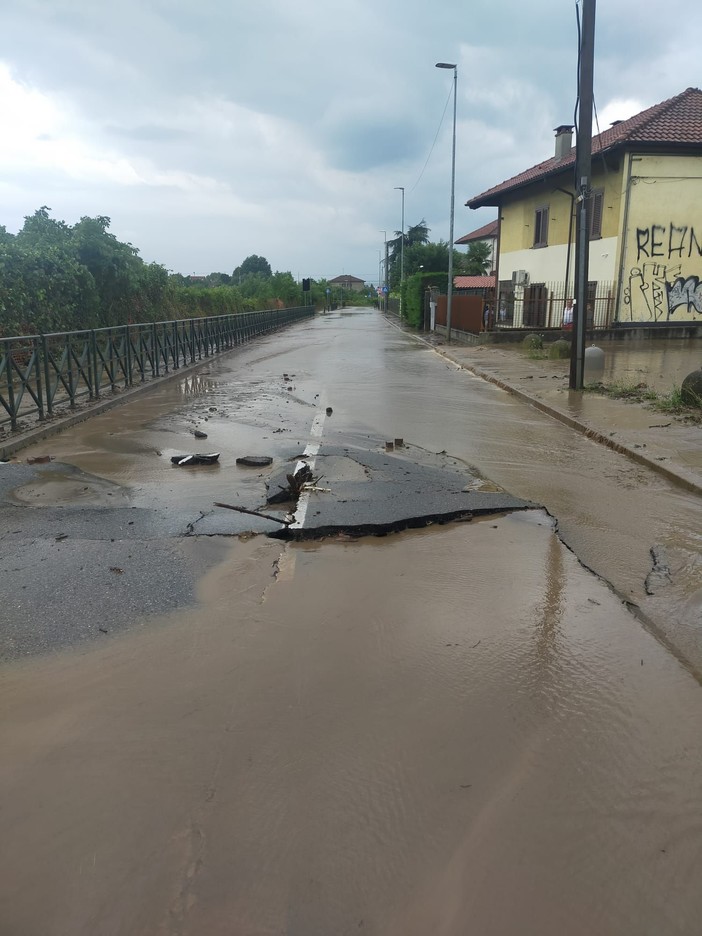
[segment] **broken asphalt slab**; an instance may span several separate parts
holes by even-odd
[[[273,537],[287,539],[305,539],[344,533],[357,536],[378,535],[484,515],[539,508],[537,504],[518,498],[498,489],[470,467],[444,453],[431,453],[413,446],[403,447],[400,454],[339,447],[322,446],[319,454],[307,460],[317,481],[303,488],[292,522],[268,534]],[[273,493],[280,487],[282,476],[278,473],[268,486]]]

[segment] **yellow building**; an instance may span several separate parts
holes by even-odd
[[[588,319],[591,326],[702,322],[702,90],[689,89],[605,130],[592,140],[592,171],[589,204],[590,249],[589,254]],[[564,308],[573,294],[575,189],[574,185],[575,151],[572,145],[572,126],[557,127],[555,156],[467,201],[468,208],[498,207],[498,309],[516,326],[544,327],[561,325]]]

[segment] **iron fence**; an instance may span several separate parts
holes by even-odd
[[[20,418],[32,416],[42,420],[53,415],[58,404],[74,408],[80,399],[98,400],[104,391],[115,391],[174,371],[235,347],[257,336],[290,324],[314,313],[314,307],[308,306],[137,325],[0,339],[0,427],[17,429]]]
[[[495,317],[495,327],[523,328],[528,329],[558,328],[568,324],[569,315],[566,310],[573,307],[573,290],[571,285],[567,288],[564,282],[531,283],[523,286],[515,286],[509,280],[499,283],[499,297],[496,304]],[[616,296],[615,284],[609,281],[588,282],[587,297],[587,329],[603,329],[611,327],[615,318]]]

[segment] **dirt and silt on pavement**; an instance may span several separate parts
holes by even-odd
[[[38,447],[129,491],[104,542],[77,527],[47,547],[56,566],[74,538],[105,561],[139,526],[146,550],[123,556],[107,579],[126,593],[165,535],[192,553],[207,544],[210,568],[181,612],[133,618],[129,631],[65,652],[16,663],[3,670],[0,791],[13,808],[1,817],[0,914],[10,932],[221,933],[464,933],[469,923],[479,933],[694,933],[702,907],[698,884],[702,859],[700,689],[692,677],[560,542],[546,513],[529,511],[385,537],[309,544],[180,536],[185,517],[209,510],[224,490],[244,504],[262,503],[259,473],[234,472],[233,455],[262,447],[282,461],[303,451],[314,406],[334,404],[324,440],[361,445],[400,435],[429,450],[448,448],[514,493],[548,505],[566,535],[643,601],[648,547],[667,533],[693,550],[694,499],[672,493],[662,482],[516,404],[492,388],[407,349],[402,335],[365,350],[369,374],[353,385],[350,355],[315,347],[315,329],[289,331],[245,352],[253,373],[264,354],[280,349],[247,406],[227,402],[225,360],[209,366],[215,387],[174,411],[165,386],[129,406],[130,420],[118,409]],[[207,415],[208,446],[222,451],[221,467],[187,474],[163,465]],[[296,373],[294,391],[279,386],[282,369]],[[105,500],[116,492],[107,485],[92,495]],[[415,419],[422,386],[423,419]]]
[[[157,510],[165,524],[189,511],[188,521],[206,515],[197,525],[201,532],[237,532],[234,517],[215,516],[213,502],[223,500],[254,507],[262,505],[260,473],[235,468],[236,455],[262,449],[282,465],[304,452],[313,418],[331,404],[334,413],[324,426],[324,443],[373,448],[397,436],[432,453],[446,450],[512,494],[545,506],[558,521],[560,535],[587,566],[610,582],[625,599],[641,608],[664,639],[702,673],[701,505],[697,497],[677,488],[648,470],[584,438],[416,344],[369,312],[322,317],[262,340],[210,363],[183,379],[154,389],[127,405],[94,418],[25,452],[27,456],[49,453],[95,475],[127,487],[132,505]],[[182,471],[169,466],[169,456],[182,452],[220,450],[220,467]],[[671,581],[649,596],[644,585],[652,567],[651,547],[662,547],[672,572]],[[248,518],[253,529],[264,533],[270,525]],[[197,427],[207,432],[207,440],[195,440],[191,433]]]
[[[700,913],[700,691],[696,683],[559,542],[543,513],[533,512],[376,539],[332,544],[286,544],[261,538],[232,544],[228,556],[200,584],[200,605],[95,647],[17,664],[3,674],[0,784],[3,802],[0,904],[6,932],[222,933],[463,933],[468,922],[479,933],[561,934],[694,932]]]

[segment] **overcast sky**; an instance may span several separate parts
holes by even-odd
[[[389,0],[117,0],[2,0],[0,7],[0,223],[15,232],[25,216],[44,204],[69,224],[86,215],[109,215],[115,235],[136,245],[145,259],[184,273],[230,272],[250,253],[266,255],[274,269],[318,277],[348,273],[376,282],[383,235],[401,227],[401,193],[394,186],[406,186],[405,226],[426,218],[433,240],[448,239],[452,108],[449,103],[434,150],[423,172],[449,96],[452,72],[434,69],[437,60],[459,65],[455,237],[492,220],[493,210],[469,211],[466,199],[553,154],[553,127],[572,122],[575,92],[576,28],[574,0]],[[597,13],[595,92],[601,127],[700,83],[699,48],[694,37],[702,35],[702,4],[697,0],[670,0],[661,8],[631,0],[600,0]]]

